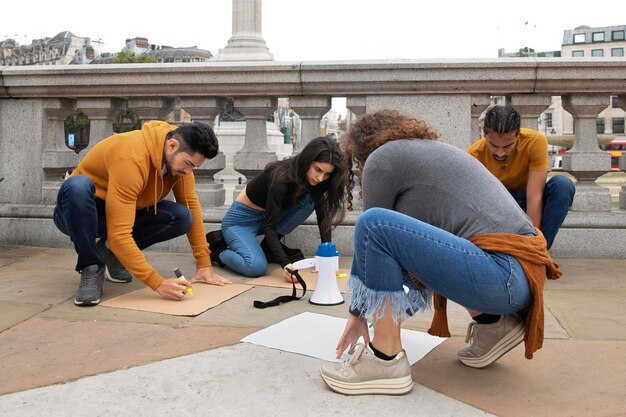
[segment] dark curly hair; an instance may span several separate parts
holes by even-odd
[[[345,180],[346,176],[344,172],[345,164],[339,143],[336,139],[328,137],[318,137],[310,141],[299,154],[282,160],[269,163],[264,169],[272,171],[272,185],[281,182],[295,183],[296,187],[292,200],[294,204],[309,190],[315,202],[316,209],[325,215],[320,228],[325,231],[335,227],[344,219],[346,210],[344,204],[345,188]],[[310,187],[307,178],[307,171],[313,162],[324,162],[333,165],[334,169],[327,179],[314,187]]]
[[[355,185],[355,174],[353,170],[354,162],[361,171],[369,155],[381,146],[390,141],[404,139],[420,139],[435,140],[439,139],[439,133],[429,126],[426,122],[404,114],[396,110],[388,109],[383,109],[378,111],[364,114],[351,124],[342,142],[342,148],[344,152],[344,160],[346,165],[343,171],[347,188],[348,211],[352,209],[352,191]]]

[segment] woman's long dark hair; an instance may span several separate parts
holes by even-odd
[[[307,191],[311,191],[317,209],[325,216],[321,225],[323,231],[336,227],[345,217],[345,207],[344,203],[345,189],[345,180],[346,176],[344,172],[345,167],[344,158],[338,140],[328,137],[319,137],[310,141],[299,154],[282,160],[269,163],[264,169],[272,171],[272,186],[279,182],[295,183],[296,188],[292,198],[294,205]],[[334,169],[327,179],[314,187],[309,186],[306,174],[309,168],[313,162],[323,162],[331,164]]]

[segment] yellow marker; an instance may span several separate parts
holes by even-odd
[[[346,273],[338,273],[337,276],[338,279],[346,279],[348,277]]]
[[[183,274],[181,270],[178,268],[177,268],[173,271],[177,278],[180,280],[186,281],[186,279]],[[187,293],[191,296],[193,296],[192,288],[188,287],[187,289]]]

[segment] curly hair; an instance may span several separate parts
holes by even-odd
[[[424,120],[420,120],[392,109],[384,109],[371,113],[367,113],[361,116],[351,124],[342,142],[342,148],[344,152],[344,161],[347,165],[344,169],[345,180],[347,187],[348,210],[352,210],[352,191],[355,185],[355,173],[352,168],[355,162],[358,168],[362,171],[366,161],[370,154],[389,141],[404,139],[416,139],[437,140],[440,136],[438,132],[428,125]]]

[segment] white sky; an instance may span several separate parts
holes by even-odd
[[[594,27],[626,24],[626,3],[622,0],[607,0],[597,4],[587,3],[587,7],[574,6],[574,2],[559,0],[481,0],[436,0],[432,1],[406,0],[263,0],[262,34],[276,61],[369,59],[496,58],[498,49],[503,47],[508,53],[529,45],[537,51],[560,50],[564,31],[582,25]],[[179,47],[194,46],[211,51],[215,55],[225,46],[232,33],[232,0],[193,0],[174,2],[170,0],[118,0],[98,1],[72,0],[37,2],[36,6],[31,2],[22,0],[5,7],[0,27],[0,38],[13,37],[21,44],[29,44],[32,38],[51,37],[66,29],[78,36],[104,40],[108,53],[122,50],[126,38],[147,37],[150,43]]]
[[[626,25],[626,3],[622,0],[609,0],[596,4],[588,3],[586,8],[573,6],[574,2],[558,0],[482,1],[460,0],[436,0],[427,2],[416,0],[263,0],[263,37],[277,61],[366,59],[497,58],[497,49],[503,46],[508,53],[528,45],[538,51],[560,49],[564,30],[583,25],[594,26]],[[191,0],[178,2],[158,0],[110,0],[106,1],[64,0],[31,3],[27,1],[13,2],[5,8],[0,26],[0,38],[15,37],[20,44],[28,44],[32,38],[51,37],[64,30],[72,31],[75,35],[103,40],[109,52],[118,52],[124,45],[125,39],[140,36],[147,37],[149,42],[177,47],[194,46],[209,50],[215,55],[225,46],[232,33],[232,0]]]

